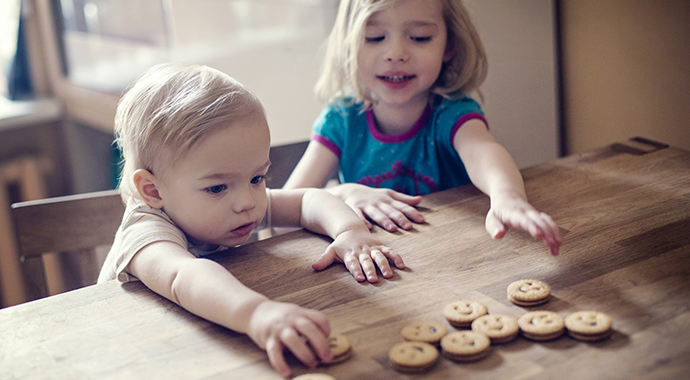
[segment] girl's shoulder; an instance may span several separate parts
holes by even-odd
[[[460,97],[450,99],[446,98],[441,98],[434,109],[437,113],[458,113],[456,112],[464,113],[468,113],[475,112],[483,114],[481,106],[477,101],[470,97],[465,95],[458,96]]]
[[[344,97],[346,98],[341,98],[332,103],[326,104],[325,111],[331,112],[335,112],[343,114],[358,113],[362,113],[364,110],[364,105],[362,102],[358,102],[352,97]]]

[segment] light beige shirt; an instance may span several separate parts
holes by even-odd
[[[114,241],[99,274],[98,283],[114,279],[124,283],[138,279],[125,271],[134,256],[144,247],[154,242],[169,241],[184,247],[195,256],[199,257],[226,249],[228,247],[220,247],[213,251],[203,251],[192,245],[186,237],[184,233],[163,210],[152,208],[138,198],[132,197],[128,200],[122,222],[116,233]],[[266,190],[268,200],[267,211],[261,224],[254,232],[271,227],[271,197],[269,189]]]

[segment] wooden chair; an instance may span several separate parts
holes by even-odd
[[[95,283],[101,263],[96,261],[95,247],[111,245],[124,213],[124,207],[118,190],[105,191],[16,203],[12,204],[12,214],[19,245],[21,267],[28,301],[47,296],[57,292],[70,290]],[[82,256],[87,262],[92,261],[91,272],[86,276],[82,273],[76,273],[75,268],[62,268],[63,277],[83,277],[81,284],[65,284],[64,289],[49,289],[50,280],[45,276],[51,271],[46,271],[43,258],[47,255],[83,255],[85,252],[90,254]]]

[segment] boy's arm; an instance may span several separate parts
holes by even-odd
[[[404,268],[404,263],[401,257],[374,237],[354,211],[338,198],[321,189],[297,189],[295,190],[271,190],[272,202],[272,216],[273,224],[277,226],[299,226],[317,233],[329,236],[334,240],[324,253],[312,266],[316,270],[324,269],[336,261],[343,262],[355,279],[361,281],[377,282],[376,266],[385,278],[390,278],[393,274],[388,261],[392,260],[398,269]]]
[[[472,183],[491,198],[491,207],[486,219],[486,230],[494,238],[500,238],[505,235],[507,228],[513,227],[528,231],[533,237],[543,239],[550,249],[552,254],[556,255],[561,244],[560,232],[557,226],[549,216],[536,210],[527,200],[523,179],[517,166],[512,158],[505,148],[497,142],[489,132],[484,122],[478,119],[473,119],[463,124],[458,130],[454,138],[453,143],[465,166]]]
[[[266,350],[271,363],[276,370],[286,376],[291,372],[283,357],[283,349],[288,348],[304,363],[311,367],[317,365],[317,360],[309,346],[314,348],[321,360],[328,361],[331,356],[327,340],[330,330],[326,317],[321,313],[294,305],[270,301],[264,296],[248,288],[238,281],[230,272],[214,261],[196,258],[183,248],[175,243],[163,241],[150,244],[137,253],[129,264],[127,271],[138,278],[150,289],[174,302],[194,314],[238,332],[247,334],[260,347]]]

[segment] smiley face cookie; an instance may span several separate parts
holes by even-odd
[[[472,322],[472,330],[482,333],[490,338],[492,344],[500,344],[512,341],[517,335],[519,331],[519,327],[516,319],[509,316],[492,314],[490,315],[483,315]]]
[[[490,349],[490,339],[485,335],[475,331],[458,331],[446,335],[441,341],[441,346],[444,356],[454,361],[461,362],[467,362],[480,360],[488,354]]]
[[[531,340],[542,341],[554,339],[560,337],[564,331],[564,320],[559,314],[549,311],[534,311],[522,315],[517,321],[523,336]]]
[[[413,373],[425,372],[435,364],[439,356],[437,348],[425,342],[415,342],[411,341],[395,344],[389,351],[389,359],[395,369],[402,372]]]
[[[565,318],[565,326],[569,335],[576,339],[584,341],[596,341],[604,339],[608,337],[612,334],[612,319],[606,314],[594,311],[578,311]]]
[[[329,345],[333,358],[330,362],[324,362],[321,364],[328,365],[338,363],[343,361],[350,357],[352,350],[352,346],[349,339],[345,335],[339,334],[332,334],[328,339]]]
[[[483,303],[475,301],[463,300],[450,303],[443,309],[443,314],[450,324],[456,327],[469,327],[475,319],[488,313],[488,308]]]
[[[513,282],[507,287],[507,296],[510,301],[520,306],[534,306],[542,304],[548,301],[551,291],[551,287],[547,284],[539,280],[526,279]]]
[[[421,321],[423,322],[418,322],[405,326],[401,331],[401,336],[407,341],[415,341],[424,342],[437,345],[441,338],[447,334],[447,330],[445,326],[439,323],[430,321]]]

